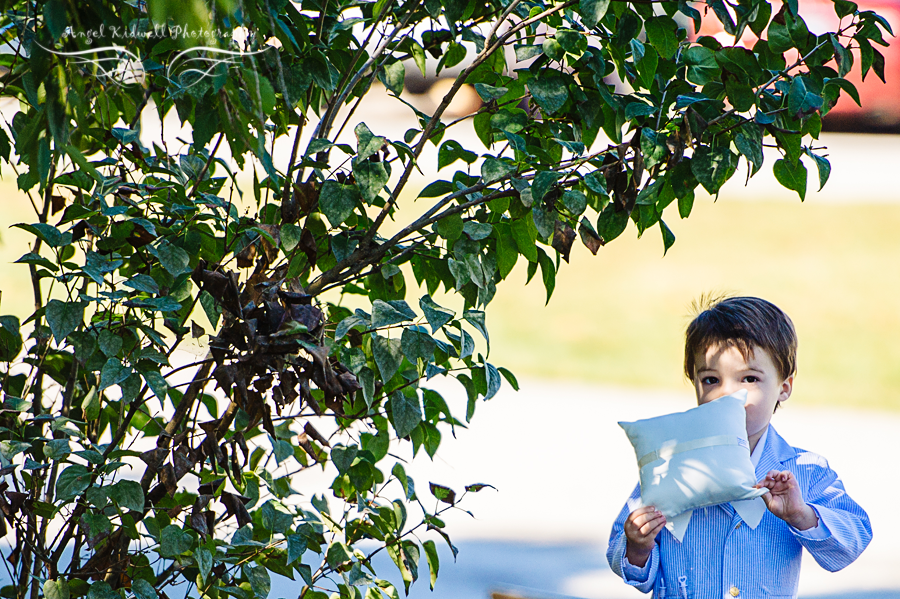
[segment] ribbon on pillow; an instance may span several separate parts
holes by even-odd
[[[717,446],[733,446],[735,445],[749,448],[747,441],[740,437],[732,435],[718,435],[683,442],[670,446],[661,448],[650,452],[641,457],[638,463],[639,468],[643,468],[647,464],[660,459],[668,460],[673,456],[677,454],[698,449]]]

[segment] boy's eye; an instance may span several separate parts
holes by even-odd
[[[705,385],[713,385],[719,382],[717,377],[709,376],[708,376],[703,378],[702,377],[701,382]]]
[[[748,383],[755,383],[760,381],[759,377],[751,375],[747,375],[749,376],[744,377],[744,381]]]

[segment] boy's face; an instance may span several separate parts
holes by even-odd
[[[745,407],[747,415],[746,420],[749,445],[752,451],[768,425],[777,403],[789,399],[792,389],[793,375],[784,380],[779,375],[778,370],[768,352],[758,347],[753,347],[751,355],[746,359],[737,347],[723,344],[711,346],[695,356],[695,371],[693,379],[699,405],[733,393],[741,389],[746,389],[748,394]]]

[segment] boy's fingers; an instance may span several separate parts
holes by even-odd
[[[633,523],[639,530],[643,528],[647,523],[655,521],[660,518],[664,518],[661,513],[657,512],[650,512],[641,514],[634,518]]]
[[[664,518],[660,521],[652,521],[648,522],[641,527],[641,533],[646,537],[654,538],[664,526],[666,522]]]

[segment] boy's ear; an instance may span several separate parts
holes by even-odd
[[[779,394],[778,401],[780,403],[788,400],[792,392],[794,375],[791,375],[783,381],[781,385],[781,389]]]

